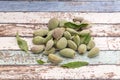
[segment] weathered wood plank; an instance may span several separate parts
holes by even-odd
[[[118,37],[95,37],[94,40],[96,44],[96,46],[100,48],[100,50],[120,50],[120,43],[119,45],[120,41],[120,38]],[[19,50],[19,48],[17,44],[16,39],[15,37],[0,37],[0,45],[1,43],[0,49],[3,50]],[[24,38],[27,42],[29,46],[30,49],[33,45],[32,42],[32,38],[28,37],[30,38]]]
[[[101,0],[103,1],[98,0],[100,1],[96,0],[98,1],[93,0],[95,1],[84,1],[84,0],[80,2],[75,1],[73,2],[57,2],[53,0],[52,2],[48,2],[42,1],[44,2],[36,1],[31,2],[27,1],[11,1],[13,2],[9,1],[0,1],[0,11],[74,11],[89,12],[119,12],[120,10],[119,6],[120,2],[120,1],[116,0],[117,1],[112,0],[108,1],[104,0],[106,1]],[[31,1],[33,0],[29,0]]]
[[[92,1],[97,2],[95,1],[104,2],[105,1],[110,2],[115,0],[0,0],[3,1],[45,1],[46,3],[46,1],[50,2],[57,1],[55,2],[59,1],[63,1],[67,2],[67,1],[71,2],[76,1],[74,2],[79,1],[77,2],[82,1],[87,2],[85,1],[90,2],[94,2]]]
[[[120,66],[112,65],[103,65],[91,66],[87,66],[79,68],[73,69],[66,69],[58,67],[50,66],[39,66],[35,65],[37,66],[0,66],[0,79],[20,79],[24,80],[29,79],[36,80],[40,79],[38,80],[45,79],[53,79],[51,80],[58,79],[101,79],[99,80],[104,79],[120,79]]]
[[[73,12],[0,12],[0,17],[1,15],[0,19],[0,23],[48,23],[49,19],[53,17],[57,17],[61,19],[63,19],[72,20],[75,16],[79,16],[83,17],[89,21],[91,21],[93,23],[105,23],[109,24],[107,23],[111,24],[109,23],[115,24],[120,23],[120,13],[89,13]]]
[[[20,51],[12,51],[8,50],[10,51],[0,51],[0,65],[33,65],[37,64],[36,60],[41,59],[46,62],[47,62],[47,58],[48,60],[47,56],[44,55],[43,57],[42,53],[40,54],[32,54],[30,51],[29,54],[24,53],[26,52]],[[62,63],[60,64],[62,64],[73,61],[86,61],[90,63],[88,64],[120,64],[120,56],[119,58],[120,54],[120,51],[100,51],[100,52],[99,56],[98,56],[94,58],[89,58],[87,57],[87,53],[83,54],[85,55],[79,55],[77,52],[75,57],[74,59],[62,58],[64,59]],[[46,63],[46,65],[48,65],[51,63]],[[58,56],[58,53],[57,54]]]
[[[16,34],[18,31],[20,35],[23,36],[34,36],[32,35],[33,31],[34,31],[41,28],[46,29],[47,29],[47,25],[45,24],[0,24],[0,34],[1,38],[3,36],[11,36],[11,37],[16,35]],[[91,36],[92,34],[92,36],[103,37],[108,37],[106,36],[113,37],[119,37],[120,35],[120,25],[112,25],[98,24],[93,24],[91,28],[90,29],[92,32]]]

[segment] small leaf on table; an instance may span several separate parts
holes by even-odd
[[[75,62],[71,62],[64,64],[61,65],[61,67],[72,68],[76,68],[84,66],[86,66],[90,63],[82,61],[81,61],[77,61]]]
[[[16,35],[17,43],[20,49],[26,52],[27,54],[28,50],[28,46],[26,41],[20,38],[19,34],[17,33]]]
[[[45,62],[41,60],[37,60],[37,63],[41,65],[45,63]]]

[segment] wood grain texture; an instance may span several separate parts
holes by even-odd
[[[33,32],[38,29],[47,29],[47,25],[45,24],[0,24],[0,34],[1,38],[3,36],[9,37],[7,36],[11,37],[10,36],[12,37],[15,36],[18,31],[19,33],[19,35],[22,36],[26,37],[29,36],[33,36]],[[119,37],[120,35],[120,25],[118,24],[114,25],[100,24],[93,24],[91,28],[89,29],[92,31],[91,35],[95,37]]]
[[[35,61],[41,59],[46,62],[47,62],[48,59],[47,56],[40,54],[32,54],[30,51],[29,54],[26,53],[22,51],[13,51],[8,50],[4,51],[0,51],[0,65],[34,65],[39,64]],[[92,65],[101,64],[110,64],[108,65],[113,64],[120,64],[120,56],[119,58],[120,54],[120,51],[100,51],[99,56],[98,56],[94,58],[89,58],[87,57],[87,53],[83,54],[85,55],[79,55],[77,52],[74,59],[63,58],[64,61],[61,63],[59,64],[62,64],[73,61],[86,61],[90,63],[88,64],[94,64]],[[49,63],[47,63],[43,66],[49,66],[51,65],[50,61]],[[56,53],[57,55],[59,54],[57,53]]]
[[[35,80],[42,79],[120,79],[120,71],[119,73],[120,68],[119,64],[120,64],[120,36],[120,25],[119,27],[120,21],[120,13],[91,13],[71,12],[0,12],[0,51],[1,49],[0,56],[0,79],[25,79],[23,80],[30,79]],[[91,65],[84,67],[75,69],[71,69],[61,68],[56,66],[44,65],[43,66],[37,65],[36,60],[41,58],[47,62],[47,58],[43,58],[43,56],[41,55],[35,55],[31,53],[30,54],[26,54],[19,49],[14,36],[17,31],[19,32],[21,36],[24,36],[24,39],[28,42],[29,46],[29,50],[33,44],[32,43],[32,32],[37,29],[40,28],[45,28],[47,22],[48,24],[49,19],[53,17],[58,17],[59,19],[62,15],[61,19],[65,19],[69,20],[75,17],[76,16],[81,16],[90,21],[93,23],[95,23],[91,29],[92,32],[93,30],[92,36],[94,36],[96,45],[100,48],[100,55],[96,57],[91,59],[86,56],[87,54],[84,55],[79,57],[77,53],[77,58],[72,60],[78,60],[88,61]],[[31,3],[29,2],[25,2],[28,7]],[[17,3],[12,2],[14,3],[8,3],[12,6]],[[67,59],[66,59],[64,63],[71,61],[71,60]],[[80,4],[73,3],[70,4],[73,5],[75,6]],[[111,6],[112,4],[114,5],[115,3],[110,2]],[[118,8],[114,7],[114,8],[115,10],[120,8]],[[13,7],[13,10],[17,9]],[[113,7],[109,7],[111,8],[110,11]],[[116,6],[119,4],[118,2]],[[54,7],[57,5],[53,5]],[[99,66],[97,65],[95,64],[99,64]],[[97,2],[96,5],[98,5]],[[19,11],[19,6],[18,9]],[[102,64],[107,64],[105,65]],[[113,65],[110,64],[115,64]]]
[[[73,12],[0,12],[0,17],[1,15],[0,19],[0,23],[43,23],[41,24],[46,23],[48,23],[49,19],[53,17],[58,17],[60,19],[65,19],[69,21],[71,21],[75,16],[79,17],[79,16],[84,18],[93,23],[99,23],[106,24],[104,23],[109,24],[119,24],[120,22],[120,15],[119,11],[118,13],[89,13]]]
[[[120,38],[118,37],[95,37],[94,40],[96,44],[96,46],[100,48],[100,50],[120,50]],[[1,43],[0,49],[3,50],[20,50],[17,44],[16,39],[15,37],[0,37],[0,45]],[[27,37],[29,38],[24,37],[26,38],[22,38],[27,41],[29,48],[29,49],[33,46],[32,39],[33,38]]]
[[[6,12],[11,11],[74,11],[89,12],[118,12],[120,11],[119,4],[120,6],[120,1],[118,0],[114,1],[114,0],[107,1],[109,0],[105,1],[107,0],[103,1],[104,0],[100,1],[101,0],[97,1],[99,0],[95,1],[97,0],[91,1],[93,0],[85,1],[84,0],[79,2],[78,1],[78,0],[71,2],[57,2],[53,0],[51,3],[51,1],[47,2],[43,1],[44,2],[36,1],[31,2],[33,0],[29,0],[31,1],[29,2],[30,1],[18,1],[20,2],[16,1],[0,1],[0,11],[8,11]]]
[[[30,79],[34,80],[49,79],[53,79],[51,80],[58,79],[101,79],[99,80],[104,79],[120,79],[120,66],[114,65],[101,65],[91,66],[87,66],[79,68],[73,69],[66,69],[66,68],[64,69],[59,67],[51,66],[39,66],[35,65],[37,66],[0,66],[0,79],[12,79],[29,80],[27,79],[32,80]]]

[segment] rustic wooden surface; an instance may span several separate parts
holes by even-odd
[[[15,80],[19,79],[24,80],[28,79],[32,80],[49,79],[120,79],[120,26],[120,12],[119,14],[120,9],[119,7],[120,1],[118,0],[86,0],[82,0],[70,1],[72,2],[61,0],[64,2],[57,2],[57,0],[49,1],[51,2],[46,2],[47,0],[42,2],[36,1],[26,0],[28,1],[0,1],[0,54],[0,80],[5,79],[15,79]],[[100,49],[100,54],[98,57],[91,59],[84,56],[77,57],[76,59],[73,59],[73,61],[80,60],[87,61],[90,63],[89,66],[73,69],[68,69],[55,66],[52,66],[48,64],[44,65],[38,65],[35,60],[42,58],[42,56],[40,55],[35,55],[30,52],[30,54],[25,53],[19,49],[17,44],[16,43],[15,35],[17,31],[19,32],[20,36],[21,36],[27,41],[29,45],[29,50],[32,45],[33,45],[31,41],[33,31],[37,29],[42,28],[46,29],[48,20],[53,17],[57,17],[61,19],[65,19],[69,20],[75,17],[76,16],[80,16],[85,18],[93,23],[93,27],[89,29],[92,31],[92,36],[94,37],[96,44]],[[65,63],[71,61],[66,59]],[[52,12],[48,12],[48,11],[52,11]]]
[[[40,2],[36,0],[32,2],[31,2],[32,0],[30,0],[26,1],[28,0],[23,1],[19,0],[18,2],[16,1],[11,1],[7,0],[9,1],[0,1],[0,11],[6,11],[4,12],[11,11],[37,11],[35,12],[42,11],[65,11],[69,12],[67,11],[74,11],[89,12],[118,12],[120,11],[119,4],[120,6],[120,1],[118,0],[74,0],[71,2],[68,1],[70,0],[64,1],[66,0],[60,0],[64,2],[55,2],[58,0],[48,0]],[[48,2],[45,1],[50,1]]]

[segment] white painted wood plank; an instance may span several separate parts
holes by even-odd
[[[43,57],[42,53],[40,54],[32,54],[30,51],[29,54],[26,53],[22,51],[0,51],[0,65],[35,65],[37,64],[36,60],[41,59],[46,62],[47,62],[48,58],[48,57],[44,55]],[[81,55],[78,53],[75,54],[75,58],[73,59],[64,58],[62,57],[63,58],[63,62],[59,64],[62,64],[74,61],[86,61],[90,63],[88,64],[94,64],[92,65],[97,64],[120,64],[120,56],[119,58],[120,54],[120,51],[100,51],[99,56],[98,56],[94,58],[88,58],[87,56],[87,52],[83,55]],[[45,66],[50,64],[52,63],[44,63],[46,64]],[[58,52],[56,54],[60,56]]]
[[[0,12],[0,17],[1,15],[0,19],[0,23],[46,23],[48,22],[50,18],[55,17],[61,18],[64,19],[70,20],[76,16],[80,16],[83,17],[88,20],[92,22],[93,23],[120,23],[120,15],[119,11],[118,13],[89,13],[73,12]]]
[[[94,40],[96,44],[96,46],[100,48],[100,50],[120,50],[120,38],[118,37],[95,37]],[[1,43],[0,49],[3,50],[19,50],[19,48],[17,44],[16,39],[15,37],[0,37],[0,45]],[[30,49],[33,45],[32,42],[32,38],[22,38],[26,40],[29,46]]]
[[[0,36],[15,36],[18,31],[20,35],[23,36],[34,36],[32,35],[33,31],[34,31],[41,28],[46,29],[47,29],[47,25],[45,24],[0,24]],[[97,36],[98,38],[98,36],[102,37],[105,36],[103,37],[109,36],[114,37],[112,36],[117,37],[119,37],[120,35],[120,25],[112,25],[98,24],[93,24],[91,28],[89,29],[92,31],[91,35],[93,36]]]
[[[52,66],[0,66],[0,79],[26,79],[24,80],[29,79],[35,80],[48,79],[53,79],[51,80],[56,79],[99,79],[99,80],[103,79],[107,80],[106,79],[110,80],[111,79],[116,79],[114,80],[118,79],[119,80],[120,78],[120,66],[114,65],[98,65],[96,66],[87,66],[79,68],[73,69],[69,69],[63,68]]]

